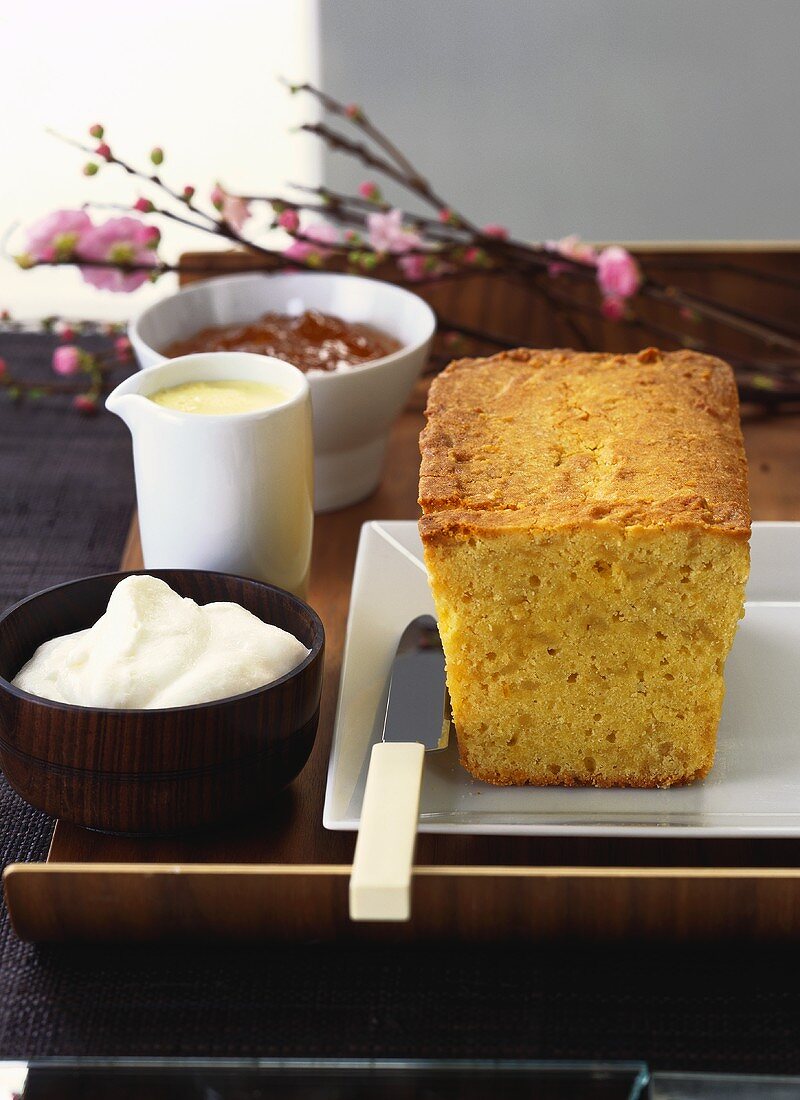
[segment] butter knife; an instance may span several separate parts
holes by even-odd
[[[418,822],[424,753],[445,748],[450,738],[450,703],[445,684],[445,660],[435,619],[427,614],[411,621],[402,633],[392,665],[382,739],[372,747],[350,880],[349,903],[350,918],[355,921],[402,921],[409,920],[411,873]]]

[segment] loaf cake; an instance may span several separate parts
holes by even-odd
[[[633,355],[521,350],[451,364],[432,384],[421,443],[420,530],[446,658],[447,676],[462,764],[477,778],[496,784],[663,787],[705,776],[712,765],[724,691],[723,668],[742,610],[749,565],[747,472],[733,371],[720,360],[687,351],[665,353],[649,349]]]

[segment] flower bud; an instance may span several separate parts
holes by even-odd
[[[0,378],[7,374],[7,364],[6,360],[0,357]]]
[[[74,397],[72,403],[72,407],[77,411],[83,415],[95,415],[98,410],[97,399],[90,394],[79,394]]]
[[[99,166],[93,162],[89,162],[84,165],[83,172],[84,176],[94,176],[99,170]]]
[[[144,197],[140,197],[134,204],[134,209],[143,213],[151,213],[154,209],[153,203],[148,199]]]
[[[131,357],[132,346],[130,341],[127,336],[121,335],[114,340],[114,348],[118,359],[123,362],[128,361]]]
[[[150,153],[150,159],[153,164],[157,166],[162,165],[164,158],[164,153],[162,147],[154,147]]]
[[[95,151],[97,155],[102,157],[108,161],[112,158],[111,150],[107,143],[101,142],[97,147]]]
[[[381,193],[376,183],[373,181],[366,180],[361,183],[358,188],[358,192],[361,197],[369,201],[376,202],[381,201]]]
[[[482,227],[481,231],[483,235],[500,240],[506,240],[509,236],[509,232],[507,228],[497,223],[490,223]]]
[[[89,135],[98,140],[102,140],[104,133],[104,128],[101,124],[97,123],[89,127]]]
[[[195,188],[190,185],[186,185],[183,190],[182,197],[184,201],[189,202],[191,201],[195,194]]]

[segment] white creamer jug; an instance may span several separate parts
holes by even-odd
[[[310,564],[313,523],[313,465],[309,387],[304,375],[296,368],[278,359],[248,353],[225,352],[187,355],[134,374],[119,385],[107,398],[106,407],[125,421],[132,435],[139,522],[145,568],[193,568],[237,574],[271,583],[305,598]],[[221,416],[176,411],[153,402],[148,395],[183,383],[221,380],[262,382],[279,388],[287,395],[280,403],[249,412]]]

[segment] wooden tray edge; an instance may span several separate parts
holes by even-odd
[[[663,940],[705,942],[722,939],[791,940],[800,935],[800,868],[718,867],[491,867],[419,866],[414,869],[411,921],[399,924],[353,923],[348,918],[349,865],[9,864],[3,876],[8,908],[16,934],[28,942],[167,941],[200,939],[345,942],[354,940],[406,942],[459,941],[463,942],[580,939],[598,941]]]

